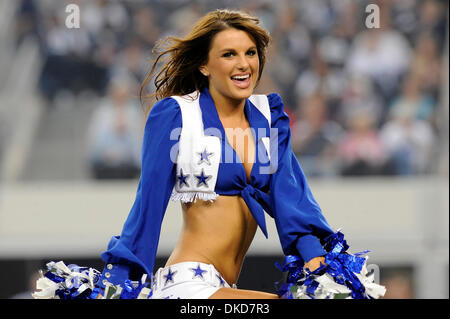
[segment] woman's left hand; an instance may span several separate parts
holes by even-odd
[[[304,268],[306,268],[311,272],[312,272],[321,266],[321,264],[324,264],[325,266],[325,257],[316,257],[314,258],[313,258],[306,263],[305,262]]]

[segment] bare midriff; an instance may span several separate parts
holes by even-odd
[[[166,266],[187,261],[192,261],[212,264],[221,274],[227,283],[231,285],[237,281],[244,259],[256,232],[257,225],[251,213],[241,196],[218,196],[214,202],[198,200],[195,202],[182,204],[184,222],[178,243],[167,261]]]

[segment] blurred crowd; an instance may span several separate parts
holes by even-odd
[[[61,89],[76,93],[89,89],[105,99],[92,119],[92,164],[97,178],[112,176],[116,178],[134,177],[139,167],[139,147],[136,143],[136,119],[144,117],[137,94],[139,86],[151,66],[152,48],[158,40],[169,35],[183,36],[204,13],[217,8],[238,8],[246,10],[259,17],[263,25],[273,37],[264,74],[256,93],[278,92],[282,96],[291,119],[292,147],[308,176],[412,175],[433,173],[434,161],[439,151],[441,127],[442,58],[446,40],[448,2],[441,0],[385,0],[381,1],[331,0],[236,1],[138,0],[129,1],[95,0],[54,1],[50,0],[21,0],[17,14],[17,44],[30,35],[38,39],[44,61],[38,88],[50,105]],[[68,15],[64,8],[70,3],[79,4],[81,23],[80,29],[68,29],[64,23]],[[368,4],[377,4],[380,14],[378,28],[368,28],[367,19],[371,12],[366,11]],[[119,166],[123,173],[112,173]]]

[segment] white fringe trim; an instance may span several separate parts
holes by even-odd
[[[201,192],[178,192],[175,190],[173,190],[171,196],[170,200],[174,201],[178,201],[179,200],[184,203],[190,202],[194,202],[198,199],[205,201],[213,201],[219,196],[216,192],[211,193]]]

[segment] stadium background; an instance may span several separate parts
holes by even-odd
[[[0,187],[0,298],[28,298],[36,273],[49,260],[61,260],[103,269],[100,256],[111,236],[118,234],[134,200],[139,174],[140,147],[144,118],[137,96],[137,87],[148,70],[153,46],[157,40],[168,35],[183,35],[198,17],[210,10],[224,7],[245,9],[258,16],[274,38],[258,93],[279,92],[284,99],[291,121],[293,148],[303,167],[316,197],[331,225],[344,231],[353,252],[370,249],[368,264],[379,266],[379,280],[389,289],[385,298],[448,298],[449,265],[448,258],[448,2],[435,0],[410,0],[360,1],[354,0],[212,1],[163,0],[96,1],[4,0],[0,2]],[[258,231],[244,264],[238,284],[240,288],[274,291],[274,282],[282,278],[273,264],[283,258],[273,222],[269,220],[269,240]],[[179,207],[171,203],[166,213],[159,246],[157,267],[163,263],[176,241],[181,222]],[[79,5],[81,25],[76,29],[66,28],[66,6],[71,3]],[[371,29],[366,24],[368,4],[376,4],[380,10],[380,27]]]

